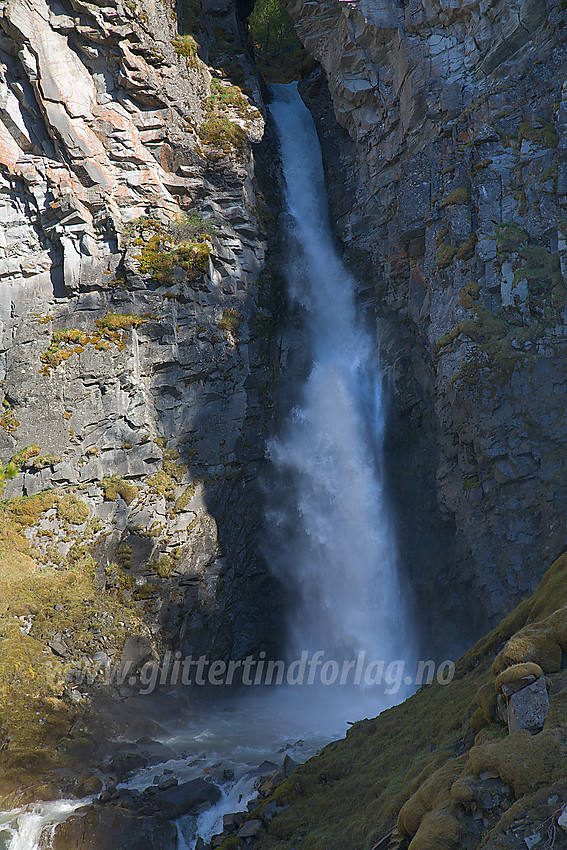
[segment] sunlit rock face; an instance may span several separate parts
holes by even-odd
[[[389,321],[383,344],[395,383],[395,408],[389,454],[398,487],[401,544],[424,605],[423,619],[478,633],[532,588],[544,569],[565,547],[567,461],[564,450],[567,433],[565,347],[567,288],[565,219],[567,63],[562,46],[566,12],[560,2],[437,2],[433,0],[360,2],[285,0],[302,42],[324,68],[303,84],[304,95],[318,117],[332,200],[339,230],[369,283],[365,292]]]
[[[0,457],[5,465],[17,454],[3,495],[12,500],[54,488],[79,495],[90,511],[89,549],[94,557],[101,592],[118,580],[159,641],[162,637],[188,652],[206,647],[222,655],[242,653],[263,641],[271,614],[271,585],[254,547],[260,500],[254,490],[270,393],[266,328],[269,294],[259,294],[258,277],[264,265],[268,238],[258,212],[259,193],[251,144],[263,140],[264,122],[258,86],[239,32],[235,11],[229,2],[201,13],[199,43],[179,37],[175,3],[20,0],[0,5],[0,288],[2,408],[0,422]],[[71,535],[51,509],[25,531],[39,563],[66,568],[73,542],[88,527],[83,523]],[[232,89],[214,63],[229,43],[246,96]]]

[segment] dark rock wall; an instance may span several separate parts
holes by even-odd
[[[439,644],[448,623],[475,636],[533,588],[544,569],[566,546],[567,470],[565,439],[567,260],[565,236],[565,179],[567,174],[565,8],[558,0],[447,3],[435,0],[357,2],[285,0],[301,40],[322,67],[326,79],[314,75],[302,85],[317,117],[326,158],[328,183],[339,231],[359,271],[365,299],[372,283],[377,312],[386,319],[383,357],[395,389],[389,452],[395,476],[400,523],[400,546],[415,582],[424,624],[436,620]],[[337,126],[325,102],[327,85]]]

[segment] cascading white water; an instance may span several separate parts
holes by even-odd
[[[404,611],[397,570],[395,546],[384,493],[382,459],[384,416],[381,377],[377,349],[356,310],[355,297],[356,284],[339,257],[332,238],[318,138],[310,115],[293,85],[274,87],[275,99],[270,108],[279,130],[289,216],[289,251],[286,270],[290,296],[301,307],[304,317],[302,342],[311,368],[299,399],[279,437],[270,444],[270,455],[280,489],[272,499],[268,517],[273,528],[269,557],[290,591],[290,658],[319,650],[339,662],[365,652],[367,661],[410,661],[412,636]],[[350,688],[327,689],[285,687],[274,689],[253,689],[230,704],[219,703],[164,740],[183,756],[161,765],[182,781],[202,775],[220,765],[234,771],[234,780],[223,786],[223,800],[196,820],[181,820],[178,825],[178,850],[194,848],[197,834],[207,839],[222,828],[222,813],[243,809],[254,792],[253,767],[268,758],[279,764],[284,751],[300,762],[345,730],[345,721],[374,715],[403,697],[402,691],[354,691]],[[11,850],[37,850],[57,825],[86,801],[60,801],[0,814],[0,841]],[[153,765],[132,778],[129,786],[143,790],[161,768]]]
[[[355,308],[355,282],[337,253],[331,230],[319,142],[311,116],[293,84],[273,87],[275,98],[269,108],[278,127],[289,214],[289,259],[286,270],[290,295],[302,308],[304,319],[304,344],[310,347],[312,366],[299,400],[280,436],[271,443],[270,454],[278,484],[268,515],[274,535],[270,557],[285,584],[291,588],[291,654],[319,650],[338,660],[365,650],[368,658],[387,661],[408,658],[409,639],[398,578],[394,540],[385,500],[382,461],[384,418],[381,376],[377,349]]]

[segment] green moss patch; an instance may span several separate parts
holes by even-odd
[[[89,517],[89,509],[87,505],[73,494],[65,494],[59,498],[57,506],[57,512],[58,518],[74,525],[80,525],[86,522]]]
[[[96,350],[107,350],[115,346],[120,350],[125,349],[127,332],[143,323],[150,317],[133,314],[125,314],[109,313],[105,316],[95,320],[96,329],[92,332],[71,328],[53,332],[50,343],[46,351],[40,357],[43,366],[40,372],[47,375],[75,354],[79,356],[84,350],[87,345],[93,345]]]
[[[464,385],[468,390],[488,388],[490,392],[495,392],[497,387],[508,383],[517,364],[528,359],[530,355],[522,350],[523,344],[529,341],[533,342],[543,331],[543,326],[536,322],[524,327],[508,322],[502,315],[495,315],[478,302],[480,291],[476,282],[472,282],[460,293],[459,304],[473,310],[473,316],[462,321],[450,331],[442,335],[437,344],[436,350],[439,355],[450,348],[461,339],[470,341],[476,344],[477,350],[468,353],[467,357],[453,377],[453,384]]]
[[[12,436],[16,433],[20,423],[17,419],[11,406],[5,399],[2,404],[3,410],[0,416],[0,425],[8,434]]]
[[[219,329],[227,331],[235,337],[237,337],[240,326],[242,322],[242,318],[236,309],[225,309],[220,320],[218,322]]]
[[[480,283],[476,280],[472,280],[461,289],[458,302],[459,305],[469,309],[473,308],[475,304],[480,299]]]
[[[517,251],[520,247],[528,242],[529,238],[525,230],[512,221],[500,226],[496,225],[497,248],[499,252],[505,254]]]
[[[118,475],[114,474],[103,478],[99,485],[103,491],[105,500],[115,501],[120,495],[128,505],[138,498],[139,492],[137,487]]]
[[[198,130],[199,137],[207,149],[207,156],[213,160],[242,158],[246,155],[248,148],[248,136],[238,121],[246,122],[258,114],[256,109],[245,96],[240,87],[217,79],[212,79],[210,93],[205,102],[205,118]]]
[[[474,255],[478,239],[476,233],[472,233],[470,237],[457,245],[452,244],[450,241],[445,241],[445,238],[448,233],[448,228],[444,228],[438,236],[436,241],[437,255],[437,266],[439,270],[444,270],[451,266],[455,258],[461,261],[469,261]]]
[[[119,653],[128,635],[140,631],[139,616],[111,593],[103,592],[96,582],[93,561],[89,553],[97,527],[96,523],[88,523],[65,558],[41,565],[23,531],[36,525],[43,514],[55,507],[76,529],[77,521],[85,518],[86,508],[72,493],[46,491],[35,496],[4,501],[0,505],[0,742],[0,794],[23,792],[30,798],[43,796],[47,772],[87,758],[95,745],[78,723],[86,709],[70,698],[67,680],[74,659],[90,659],[99,646],[100,626],[104,623],[107,652]],[[64,658],[54,654],[48,645],[55,634],[64,635],[70,654]]]
[[[553,124],[543,122],[539,122],[537,125],[532,122],[527,121],[520,124],[518,132],[518,145],[521,146],[522,141],[526,140],[541,147],[554,149],[558,147],[559,139],[556,129]]]
[[[211,248],[211,237],[217,230],[197,213],[193,211],[186,215],[175,218],[166,227],[153,218],[143,217],[130,224],[128,230],[128,237],[132,245],[140,247],[139,263],[141,273],[151,277],[162,285],[170,283],[176,266],[184,270],[189,280],[195,280],[206,274]]]
[[[95,323],[98,328],[105,333],[109,331],[125,331],[138,326],[144,322],[145,318],[137,314],[127,314],[109,313],[101,319],[96,319]]]
[[[199,128],[199,135],[202,142],[210,149],[209,156],[213,159],[242,156],[247,152],[247,136],[242,127],[223,114],[219,114],[211,110]]]
[[[442,204],[443,206],[458,205],[469,205],[471,198],[470,187],[460,187],[451,191],[449,195],[444,199]]]
[[[188,60],[188,64],[194,66],[196,63],[198,47],[199,46],[194,36],[190,34],[186,34],[184,35],[179,35],[172,40],[172,44],[177,54]]]
[[[472,233],[471,236],[460,244],[456,254],[456,259],[466,261],[473,258],[478,239],[476,233]]]
[[[175,513],[183,512],[190,502],[194,495],[196,489],[194,485],[191,485],[186,487],[181,495],[176,499],[175,504]]]
[[[168,501],[173,501],[176,483],[172,476],[162,469],[152,476],[147,479],[147,483],[150,493],[163,497]]]

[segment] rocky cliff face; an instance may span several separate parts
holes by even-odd
[[[275,636],[271,584],[254,546],[259,507],[255,482],[270,405],[269,334],[270,291],[259,281],[268,247],[251,143],[261,141],[265,129],[258,84],[243,46],[233,5],[221,3],[186,9],[201,37],[179,36],[175,5],[164,3],[22,0],[0,3],[0,271],[1,385],[0,450],[4,480],[2,574],[6,579],[1,616],[2,637],[12,640],[16,668],[19,648],[41,667],[47,650],[62,676],[68,663],[91,663],[96,651],[116,662],[125,637],[135,631],[153,646],[236,657]],[[28,583],[14,590],[12,558],[17,558]],[[81,585],[85,609],[81,615],[68,587]],[[69,699],[69,688],[57,684],[55,698]],[[11,719],[3,707],[3,732],[9,736]],[[117,622],[100,624],[106,606]],[[248,93],[231,84],[227,71]]]
[[[566,340],[567,270],[565,196],[567,173],[567,59],[564,47],[565,5],[557,0],[456,0],[361,0],[357,2],[285,0],[302,42],[324,69],[304,84],[305,96],[318,118],[337,224],[391,329],[384,337],[384,356],[395,381],[395,413],[389,449],[396,473],[402,523],[401,548],[418,585],[423,606],[436,622],[463,627],[463,607],[473,633],[492,621],[534,586],[544,567],[566,547]]]

